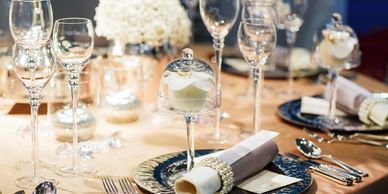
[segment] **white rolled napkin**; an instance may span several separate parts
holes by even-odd
[[[217,158],[227,163],[231,168],[234,174],[234,184],[236,185],[245,179],[261,170],[274,159],[278,152],[278,147],[272,140],[279,133],[270,131],[263,130],[258,133],[248,138],[236,145],[222,152]],[[213,168],[200,166],[195,166],[191,171],[187,173],[180,179],[175,182],[175,192],[179,194],[211,194],[217,192],[222,187],[222,181],[217,171]]]
[[[367,98],[371,97],[372,93],[367,90],[366,89],[347,79],[343,77],[339,76],[337,80],[337,101],[338,108],[344,111],[349,114],[356,115],[357,115],[362,102]],[[325,92],[324,95],[325,99],[329,100],[330,98],[331,89],[329,85],[325,88]]]
[[[338,109],[352,115],[358,115],[360,120],[364,123],[368,125],[376,124],[382,127],[388,126],[388,99],[384,99],[373,96],[371,92],[351,81],[347,79],[342,77],[338,77],[337,82],[337,99],[336,103]],[[304,113],[320,115],[327,115],[329,107],[328,101],[330,97],[331,88],[327,85],[324,95],[325,99],[320,99],[308,97],[303,97],[301,105],[301,112]]]

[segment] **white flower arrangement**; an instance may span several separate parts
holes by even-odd
[[[105,37],[109,39],[117,39],[123,42],[133,44],[138,44],[143,43],[152,46],[158,47],[167,42],[176,47],[181,48],[188,44],[190,42],[191,34],[191,22],[187,14],[179,0],[100,0],[98,7],[96,9],[95,19],[97,23],[96,31],[97,35]]]

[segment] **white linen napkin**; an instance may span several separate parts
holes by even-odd
[[[362,103],[367,99],[373,96],[371,92],[351,81],[347,79],[342,77],[338,77],[337,84],[338,89],[337,92],[337,108],[347,113],[347,114],[356,115],[358,114]],[[329,86],[327,86],[324,95],[325,99],[314,98],[310,97],[302,97],[301,108],[301,113],[313,114],[318,115],[328,115],[330,93],[331,91]],[[373,104],[367,114],[369,120],[378,125],[382,127],[388,126],[388,102],[378,102],[380,103]],[[343,115],[337,110],[338,115]]]
[[[258,133],[221,153],[216,154],[216,157],[224,161],[231,166],[235,176],[235,184],[239,184],[247,178],[255,174],[266,166],[270,162],[272,161],[278,152],[276,144],[270,140],[279,134],[275,132],[263,130]],[[221,180],[216,170],[208,167],[200,167],[196,166],[175,183],[175,191],[179,194],[212,194],[219,190],[221,186]],[[284,185],[291,184],[287,180]]]

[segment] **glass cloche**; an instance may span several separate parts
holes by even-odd
[[[320,124],[322,128],[330,129],[345,125],[340,117],[336,117],[337,82],[337,79],[342,69],[350,69],[360,65],[361,53],[357,36],[351,27],[342,23],[341,15],[335,12],[332,17],[332,21],[322,30],[320,30],[314,38],[315,44],[313,51],[313,58],[318,65],[328,70],[329,83],[328,83],[330,90],[329,98],[330,98],[329,114],[320,118]]]
[[[182,57],[173,61],[167,65],[163,73],[160,83],[160,87],[158,97],[158,103],[161,108],[165,110],[183,115],[186,121],[187,137],[188,141],[187,158],[187,171],[190,171],[194,165],[194,159],[195,155],[194,148],[194,123],[199,113],[206,112],[218,108],[220,104],[220,92],[217,91],[216,79],[216,75],[213,69],[206,63],[193,57],[193,51],[187,48],[183,50]]]
[[[182,57],[175,60],[168,64],[161,78],[160,87],[158,98],[158,103],[160,107],[169,111],[182,114],[194,114],[211,110],[219,106],[219,102],[216,81],[216,75],[213,69],[206,63],[193,57],[193,51],[187,48],[183,50]]]

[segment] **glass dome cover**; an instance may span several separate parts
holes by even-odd
[[[175,60],[168,64],[165,69],[160,82],[160,87],[158,97],[158,103],[161,108],[172,112],[184,114],[192,114],[209,111],[218,107],[220,103],[219,96],[221,95],[217,92],[216,75],[211,66],[204,62],[193,57],[193,51],[187,48],[183,50],[182,57]]]
[[[357,36],[352,28],[342,23],[342,19],[340,14],[334,12],[331,22],[322,30],[316,35],[315,40],[315,51],[314,58],[318,65],[322,66],[326,68],[337,69],[349,69],[358,66],[360,63],[360,59],[361,53],[359,47],[359,42]]]

